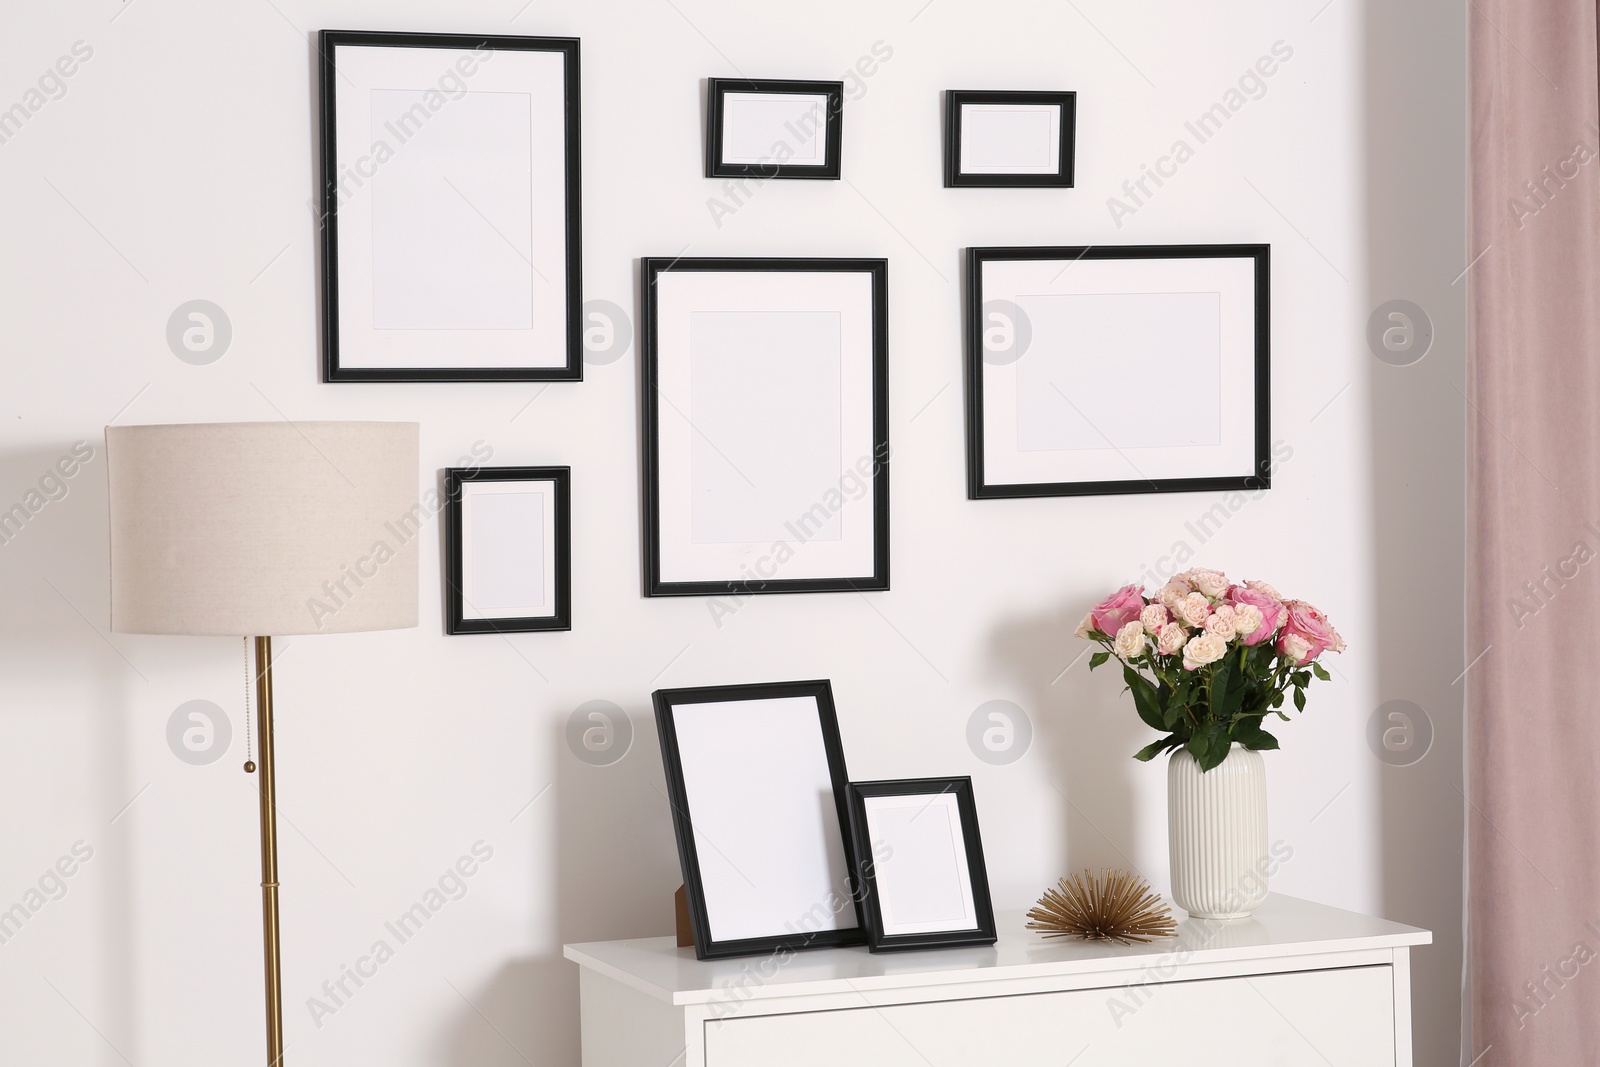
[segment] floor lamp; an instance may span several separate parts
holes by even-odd
[[[268,1066],[281,1067],[283,1049],[273,729],[272,636],[337,633],[412,627],[417,624],[418,564],[416,536],[424,519],[418,504],[418,426],[413,423],[339,422],[303,423],[276,422],[107,427],[113,632],[255,637],[262,890]]]

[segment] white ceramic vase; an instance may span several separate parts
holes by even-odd
[[[1172,753],[1168,766],[1169,840],[1173,899],[1194,918],[1235,919],[1251,915],[1267,895],[1268,852],[1265,765],[1261,753],[1234,746],[1220,765],[1203,773],[1194,757],[1181,748]]]

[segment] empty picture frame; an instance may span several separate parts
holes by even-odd
[[[447,632],[451,634],[505,633],[571,629],[570,467],[479,467],[446,469]]]
[[[841,167],[843,81],[763,80],[708,78],[708,109],[705,176],[812,179],[840,179]]]
[[[1075,92],[974,91],[948,90],[945,97],[945,187],[1071,187],[1074,183],[1075,139]]]
[[[852,783],[849,790],[852,841],[855,849],[856,879],[871,951],[996,942],[997,935],[970,777],[954,777]]]
[[[491,381],[578,380],[582,377],[579,114],[579,41],[569,38],[321,31],[320,58],[323,369],[325,381]]]
[[[698,959],[769,953],[783,949],[860,944],[865,940],[857,900],[851,889],[846,791],[848,780],[829,681],[798,682],[657,690],[653,701]]]
[[[879,259],[649,259],[643,260],[642,349],[645,592],[649,596],[881,590],[889,588],[886,261]]]
[[[976,248],[968,250],[967,359],[968,496],[982,498],[1264,489],[1270,485],[1270,277],[1268,245]]]

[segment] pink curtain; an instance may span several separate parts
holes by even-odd
[[[1471,0],[1471,194],[1469,405],[1468,745],[1469,1003],[1474,1029],[1461,1061],[1487,1067],[1559,1067],[1600,1064],[1600,677],[1600,273],[1600,98],[1597,94],[1596,6],[1592,0]]]

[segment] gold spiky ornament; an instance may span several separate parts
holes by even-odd
[[[1072,936],[1087,940],[1111,940],[1122,944],[1147,943],[1156,939],[1177,936],[1177,926],[1170,911],[1145,880],[1127,871],[1112,869],[1097,873],[1091,869],[1060,880],[1057,887],[1047,889],[1035,907],[1027,913],[1028,928],[1043,931],[1045,937]]]

